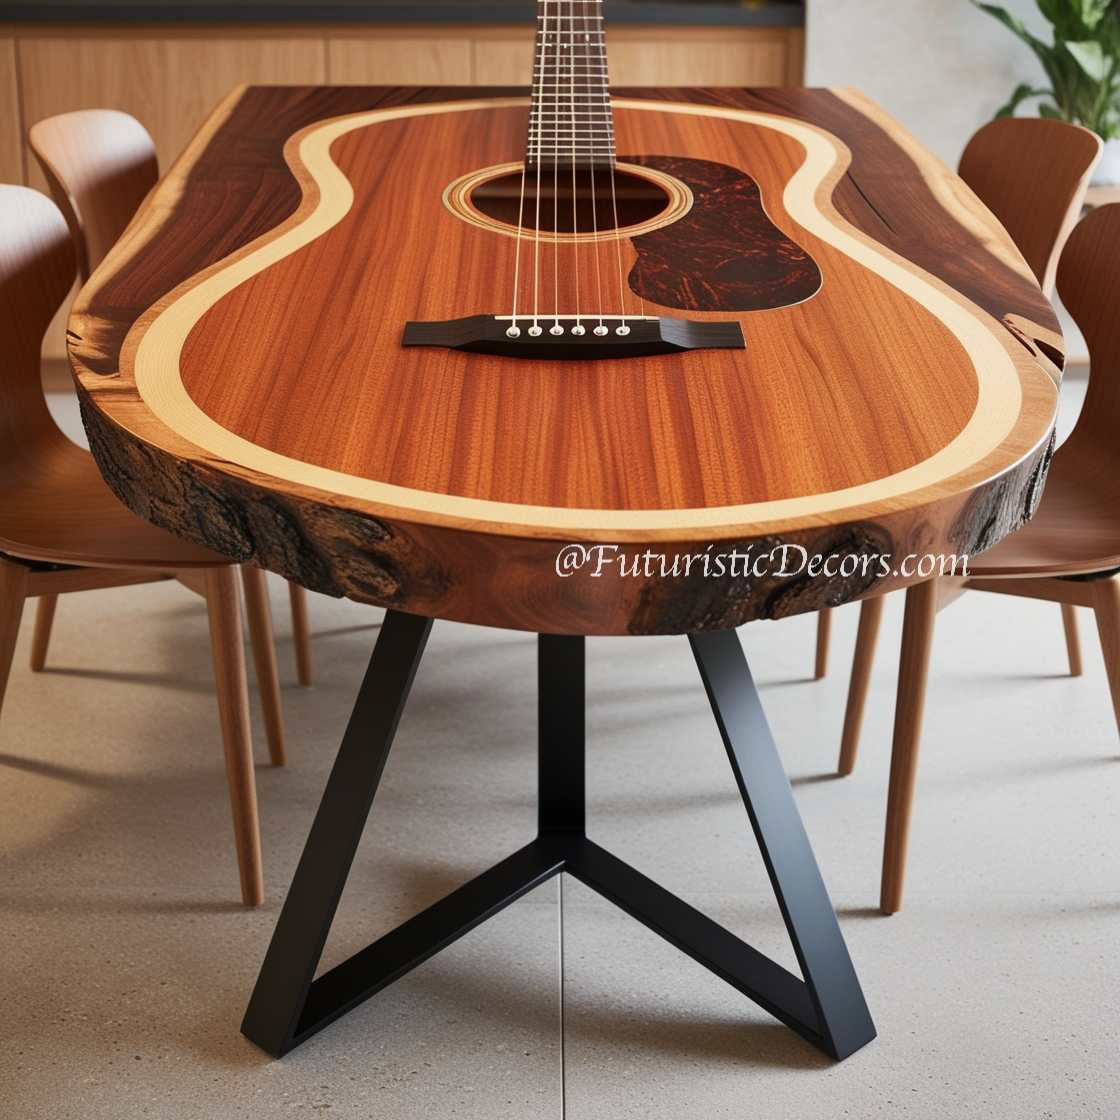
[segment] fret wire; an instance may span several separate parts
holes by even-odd
[[[527,159],[551,161],[564,154],[592,162],[613,161],[615,139],[602,15],[590,15],[590,9],[603,10],[597,0],[584,0],[564,6],[556,0],[542,0],[538,4],[538,19],[532,75],[533,83],[527,142]],[[562,97],[571,107],[559,104]]]

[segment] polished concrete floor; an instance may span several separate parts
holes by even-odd
[[[859,767],[849,780],[833,778],[856,608],[838,610],[830,677],[811,682],[813,619],[749,625],[741,634],[881,1036],[836,1066],[665,943],[569,879],[554,879],[283,1060],[273,1062],[237,1033],[241,1014],[379,624],[380,611],[313,596],[315,687],[296,687],[283,594],[273,586],[291,761],[285,770],[269,768],[256,724],[268,905],[254,913],[239,907],[202,602],[175,585],[87,593],[62,600],[47,673],[27,671],[28,616],[0,726],[0,1116],[30,1120],[178,1118],[602,1118],[1032,1118],[1115,1117],[1120,1096],[1120,974],[1117,969],[1120,748],[1091,617],[1083,611],[1086,675],[1068,679],[1056,606],[973,594],[939,616],[906,909],[888,920],[875,911],[901,601],[889,602]],[[534,639],[528,635],[437,624],[327,951],[334,962],[520,844],[534,828]],[[590,830],[597,839],[786,963],[794,965],[685,640],[601,639],[589,643]]]

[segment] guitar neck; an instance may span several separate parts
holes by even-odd
[[[539,0],[532,87],[532,105],[526,155],[526,166],[613,166],[615,155],[602,0]]]

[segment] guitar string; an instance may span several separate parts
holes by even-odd
[[[520,332],[517,320],[521,255],[520,250],[524,213],[524,207],[527,166],[532,147],[533,123],[533,105],[536,98],[531,98],[530,107],[528,143],[522,163],[520,183],[517,232],[515,244],[515,263],[511,315],[511,325],[506,332],[515,338]]]
[[[529,330],[530,335],[539,336],[542,332],[538,322],[540,286],[540,209],[542,178],[542,146],[540,142],[539,124],[534,131],[534,141],[529,147],[535,148],[537,165],[535,209],[533,322]],[[550,0],[543,0],[543,24],[541,32],[541,71],[545,71],[547,67],[549,16]],[[542,95],[536,99],[538,110],[543,103],[543,84]],[[539,110],[537,116],[539,122],[540,116]]]
[[[613,127],[613,108],[609,99],[609,85],[605,90],[607,96],[608,122],[607,143],[610,174],[611,201],[616,255],[619,296],[620,301],[619,310],[620,317],[626,315],[625,289],[623,277],[622,248],[622,239],[619,226],[616,187],[615,165],[616,161]],[[605,75],[607,62],[605,40],[601,31],[597,47],[602,59],[602,69]],[[623,320],[618,328],[619,333],[628,333],[629,329]],[[604,84],[609,80],[604,76]]]
[[[593,235],[592,244],[595,266],[598,314],[598,324],[594,330],[595,334],[601,336],[608,333],[603,321],[603,296],[597,220],[597,208],[595,174],[595,155],[592,147],[588,161],[592,218],[592,229]],[[581,0],[583,7],[583,39],[589,50],[591,41],[589,17],[586,9],[588,0]],[[588,108],[593,104],[593,94],[584,94],[588,99]]]
[[[641,276],[642,258],[640,253],[635,253],[635,259],[632,272],[636,282],[631,287],[632,294],[637,296],[639,317],[644,319],[646,315],[646,305],[641,289]],[[613,106],[608,104],[608,121],[611,129],[612,143],[612,173],[616,157],[613,127]],[[607,62],[605,36],[601,34],[600,44],[602,56],[601,67],[602,72],[606,74]],[[617,211],[615,217],[616,231],[618,228]]]
[[[561,41],[561,26],[562,4],[558,1],[555,42],[556,50],[556,80],[554,100],[553,143],[553,249],[554,321],[550,334],[559,335],[563,333],[560,321],[560,250],[558,217],[559,213],[558,185],[559,181],[559,151],[557,119],[559,115],[562,66],[562,52],[564,45]],[[538,126],[538,142],[543,134]]]
[[[576,106],[575,93],[576,66],[575,33],[575,0],[569,0],[569,45],[570,101],[570,119],[572,138],[572,197],[574,301],[575,323],[572,333],[581,337],[585,332],[580,316],[579,231],[578,227],[577,182]]]

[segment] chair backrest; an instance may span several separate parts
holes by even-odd
[[[0,364],[0,487],[19,484],[23,473],[20,467],[38,458],[55,442],[66,440],[50,417],[43,392],[40,368],[41,344],[49,323],[70,290],[75,276],[75,256],[67,223],[51,200],[36,190],[20,186],[0,185],[0,350],[4,354]]]
[[[959,173],[1010,234],[1047,296],[1052,295],[1059,254],[1081,211],[1092,170],[1103,146],[1097,135],[1081,127],[1050,119],[1005,117],[994,120],[974,134],[960,160]]]
[[[1059,295],[1086,338],[1090,357],[1090,378],[1083,407],[1073,433],[1058,452],[1067,459],[1072,451],[1089,451],[1095,461],[1095,472],[1112,480],[1120,455],[1120,283],[1120,202],[1095,209],[1076,226],[1064,249],[1057,276]]]
[[[53,197],[66,218],[76,246],[80,280],[86,280],[119,237],[158,178],[158,164],[152,138],[136,119],[120,111],[99,109],[70,112],[39,121],[29,131],[29,144],[47,179]]]

